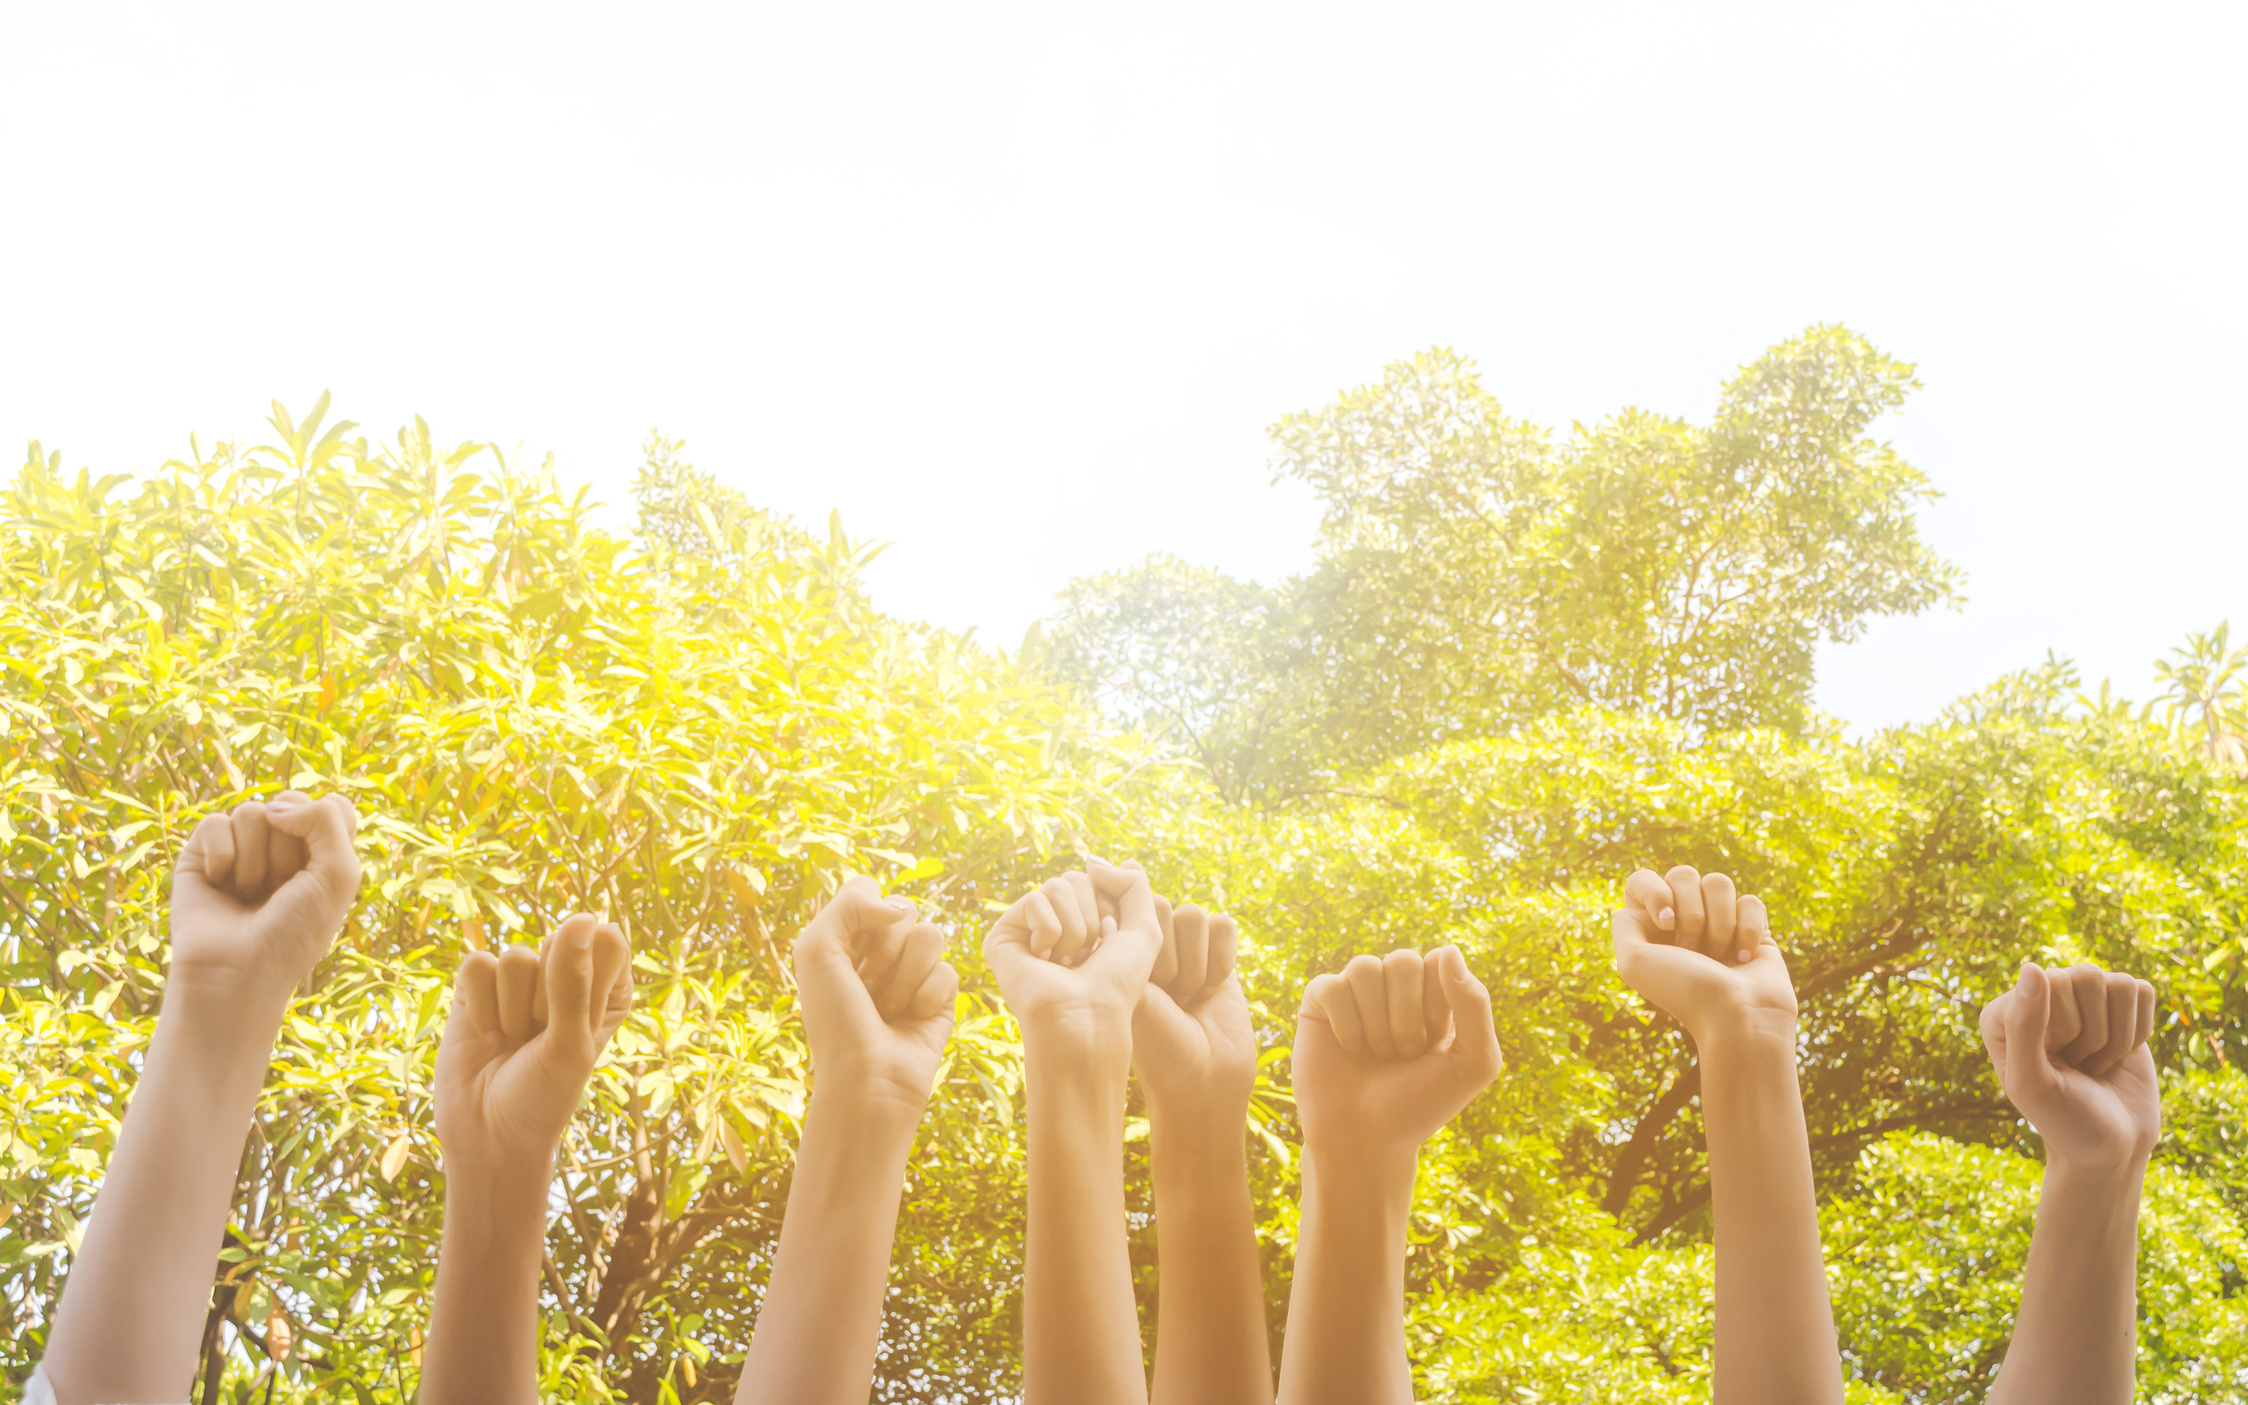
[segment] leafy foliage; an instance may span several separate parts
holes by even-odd
[[[1815,643],[1854,638],[1873,615],[1913,612],[1952,598],[1957,576],[1918,539],[1911,508],[1932,494],[1921,475],[1866,431],[1913,388],[1912,371],[1841,327],[1819,326],[1771,349],[1728,384],[1707,427],[1630,409],[1560,441],[1541,427],[1507,418],[1468,360],[1441,347],[1388,366],[1383,381],[1346,392],[1326,409],[1286,416],[1271,429],[1277,473],[1308,483],[1327,504],[1313,572],[1269,591],[1165,559],[1073,586],[1053,627],[1055,662],[1068,675],[1198,750],[1225,794],[1298,793],[1330,774],[1585,705],[1644,710],[1704,729],[1805,726]],[[1192,661],[1170,672],[1148,667],[1161,658]]]
[[[195,818],[212,807],[291,784],[349,792],[363,809],[368,878],[349,931],[292,1011],[246,1158],[210,1340],[258,1343],[274,1306],[296,1324],[290,1379],[409,1398],[441,1201],[427,1090],[452,967],[463,949],[536,933],[575,909],[620,920],[636,948],[642,999],[567,1146],[551,1249],[548,1394],[594,1400],[607,1382],[638,1398],[712,1396],[741,1348],[777,1223],[806,1089],[806,1054],[790,1015],[785,936],[850,868],[878,872],[955,926],[978,927],[988,905],[1070,854],[1070,833],[1133,783],[1133,760],[1081,730],[1059,697],[949,636],[875,617],[856,581],[865,552],[835,532],[824,545],[714,494],[659,440],[642,494],[650,529],[636,545],[598,531],[582,501],[477,443],[441,448],[419,422],[385,450],[318,426],[326,402],[301,426],[277,407],[278,444],[200,452],[144,480],[66,478],[37,451],[5,501],[0,827],[7,988],[0,1200],[15,1208],[0,1249],[9,1369],[27,1371],[150,1030],[165,960],[165,871]],[[990,1165],[1020,1160],[1009,1105],[1020,1076],[1006,1022],[972,994],[921,1156],[906,1238],[922,1254],[950,1241],[939,1271],[901,1274],[885,1388],[907,1394],[917,1378],[1003,1383],[1009,1376],[1013,1198],[991,1183]]]
[[[876,1398],[1005,1401],[1016,1394],[1023,1161],[1019,1048],[975,948],[993,909],[1088,846],[1143,857],[1164,891],[1235,913],[1262,1058],[1250,1163],[1275,1338],[1283,1324],[1298,1165],[1285,1055],[1304,982],[1356,952],[1457,941],[1491,988],[1508,1071],[1424,1155],[1408,1267],[1423,1398],[1457,1402],[1699,1398],[1709,1379],[1707,1192],[1692,1048],[1615,979],[1606,919],[1633,867],[1685,862],[1729,872],[1771,900],[1805,1016],[1802,1070],[1855,1401],[1964,1399],[2003,1347],[2039,1150],[1986,1071],[1973,1016],[2022,959],[2106,961],[2156,982],[2170,1133],[2150,1196],[2142,1372],[2152,1399],[2248,1399],[2236,1358],[2206,1347],[2243,1309],[2242,1036],[2248,1000],[2248,777],[2148,712],[2083,700],[2065,663],[2001,679],[1929,724],[1853,741],[1805,710],[1809,640],[1942,598],[1951,580],[1910,529],[1921,481],[1865,433],[1910,375],[1839,329],[1817,329],[1744,370],[1707,428],[1626,415],[1565,442],[1503,419],[1464,363],[1435,352],[1279,431],[1283,463],[1330,497],[1318,568],[1273,591],[1169,561],[1079,587],[1015,660],[879,614],[859,581],[868,549],[760,511],[653,436],[629,538],[601,531],[584,500],[481,443],[442,447],[419,421],[387,447],[275,408],[275,443],[194,451],[144,479],[69,477],[36,445],[0,520],[0,1311],[7,1371],[29,1369],[151,1027],[165,958],[164,871],[196,815],[287,783],[347,790],[364,811],[367,884],[350,928],[294,1007],[252,1136],[215,1294],[206,1399],[243,1398],[272,1368],[280,1397],[411,1398],[441,1200],[427,1088],[458,955],[591,908],[623,922],[638,952],[640,999],[567,1143],[549,1242],[542,1393],[556,1400],[712,1401],[730,1396],[784,1205],[808,1075],[782,952],[793,927],[851,870],[908,892],[953,933],[963,1018],[908,1176]],[[1142,1308],[1156,1291],[1143,1121],[1126,1149]],[[260,1353],[276,1308],[298,1344],[277,1370]]]

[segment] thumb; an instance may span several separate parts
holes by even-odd
[[[543,976],[547,997],[548,1021],[544,1037],[575,1066],[590,1066],[593,1060],[593,937],[597,922],[593,916],[580,913],[568,918],[555,933],[545,952]]]
[[[1136,984],[1143,983],[1151,972],[1161,945],[1161,929],[1148,876],[1136,862],[1119,868],[1094,858],[1087,863],[1097,893],[1116,902],[1116,917],[1104,920],[1109,924],[1100,946],[1086,964],[1090,968],[1097,963]]]
[[[848,986],[865,987],[857,969],[862,944],[876,934],[884,934],[912,918],[913,906],[905,897],[885,898],[874,879],[862,875],[850,878],[801,931],[792,950],[799,986],[807,988],[826,982],[841,990]]]
[[[291,914],[323,927],[322,936],[331,935],[341,924],[358,889],[361,870],[354,843],[359,819],[349,798],[332,793],[316,801],[284,795],[265,805],[265,819],[272,827],[303,841],[307,850],[306,865],[278,889],[273,900],[285,903]]]
[[[1001,983],[1003,991],[1010,985],[1023,962],[1039,960],[1030,950],[1031,926],[1027,911],[1031,895],[1027,894],[1010,906],[986,934],[982,948],[987,963]]]
[[[2034,962],[2024,961],[2005,1019],[2006,1053],[2003,1081],[2008,1096],[2017,1099],[2026,1091],[2037,1088],[2051,1076],[2043,1047],[2050,1015],[2050,975]]]
[[[1437,949],[1439,977],[1445,999],[1452,1012],[1455,1034],[1448,1054],[1455,1067],[1478,1089],[1490,1083],[1502,1068],[1503,1058],[1496,1036],[1491,1000],[1486,986],[1467,968],[1462,951],[1454,944]]]

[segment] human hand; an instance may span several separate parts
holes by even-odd
[[[1132,1020],[1132,1064],[1146,1088],[1152,1110],[1205,1111],[1239,1120],[1254,1089],[1257,1053],[1246,1001],[1234,972],[1238,935],[1231,917],[1209,914],[1193,903],[1173,909],[1166,898],[1155,896],[1154,905],[1163,940]]]
[[[1785,960],[1771,937],[1767,910],[1759,897],[1737,896],[1732,881],[1723,874],[1702,875],[1682,865],[1662,876],[1640,869],[1627,882],[1624,908],[1614,915],[1614,951],[1619,974],[1638,993],[1680,1021],[1700,1044],[1725,1031],[1748,1030],[1785,1038],[1792,1045],[1798,1008]]]
[[[620,929],[584,913],[567,918],[538,950],[517,944],[497,955],[472,951],[461,964],[448,1021],[441,1040],[433,1089],[437,1130],[447,1171],[522,1169],[545,1173],[605,1044],[627,1017],[633,1000],[629,948]]]
[[[361,875],[354,847],[358,816],[349,799],[336,793],[314,801],[302,791],[287,790],[268,803],[247,801],[226,814],[209,814],[196,825],[175,866],[171,897],[171,981],[214,985],[233,995],[285,997],[325,954],[349,912]]]
[[[1406,948],[1379,959],[1365,953],[1352,958],[1342,973],[1317,975],[1309,984],[1300,1012],[1292,1065],[1295,1096],[1306,1147],[1348,1151],[1417,1148],[1493,1081],[1502,1066],[1488,991],[1469,970],[1459,949],[1449,944],[1423,955]]]
[[[954,968],[943,959],[946,938],[934,924],[916,921],[915,905],[903,896],[884,899],[875,880],[862,876],[849,879],[798,936],[793,949],[798,997],[810,1042],[817,1087],[839,1087],[892,1102],[918,1117],[929,1097],[953,1023],[958,981]]]
[[[2051,972],[2025,961],[2016,986],[1984,1006],[1979,1025],[1995,1071],[2007,1096],[2044,1139],[2051,1160],[2086,1170],[2115,1171],[2143,1164],[2161,1134],[2158,1072],[2146,1043],[2153,1025],[2155,993],[2151,983],[2085,963]]]
[[[1009,1007],[1024,1030],[1026,1041],[1057,1053],[1081,1054],[1121,1068],[1130,1060],[1132,1016],[1160,948],[1161,932],[1146,874],[1136,862],[1120,868],[1092,858],[1085,874],[1051,880],[1010,907],[986,936],[983,948]]]

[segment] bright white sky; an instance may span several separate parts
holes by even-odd
[[[257,435],[270,397],[300,409],[331,387],[340,412],[385,437],[417,410],[446,438],[520,442],[620,504],[645,430],[658,424],[755,501],[894,544],[876,568],[879,602],[1011,646],[1067,580],[1164,551],[1270,581],[1305,565],[1315,514],[1301,490],[1268,486],[1263,427],[1438,342],[1473,355],[1510,411],[1561,426],[1632,404],[1702,419],[1731,369],[1815,320],[1842,320],[1919,366],[1926,389],[1885,431],[1946,494],[1924,529],[1970,575],[1965,612],[1891,623],[1822,659],[1821,701],[1860,727],[1927,717],[1951,697],[2055,649],[2144,698],[2155,656],[2228,616],[2248,628],[2248,445],[2240,414],[2248,373],[2248,7],[2024,4],[1294,4],[1279,5],[8,5],[0,15],[0,445],[38,436],[73,468],[146,469],[205,437]]]

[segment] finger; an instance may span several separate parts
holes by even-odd
[[[1114,904],[1115,916],[1105,921],[1107,928],[1102,947],[1095,956],[1118,982],[1129,985],[1137,1002],[1137,988],[1151,971],[1161,939],[1148,878],[1143,868],[1134,861],[1117,868],[1096,858],[1088,863],[1098,895]]]
[[[905,909],[885,905],[859,916],[855,922],[852,934],[856,969],[869,991],[881,988],[893,973],[903,953],[906,934],[912,924]]]
[[[234,874],[235,892],[246,902],[255,903],[263,896],[268,864],[268,827],[263,802],[249,801],[237,806],[231,815],[235,855]]]
[[[534,1028],[544,1028],[547,1024],[549,1011],[546,972],[547,964],[554,949],[556,934],[550,932],[538,949],[541,965],[541,979],[534,985],[532,1002],[531,1019]]]
[[[1382,960],[1368,954],[1353,956],[1342,974],[1356,1003],[1368,1050],[1379,1058],[1393,1059],[1398,1056],[1397,1045],[1389,1025],[1389,1006]]]
[[[1158,894],[1153,900],[1162,937],[1155,965],[1151,970],[1149,979],[1154,984],[1168,988],[1175,982],[1178,972],[1175,927],[1175,913],[1168,899]]]
[[[1994,1073],[2004,1084],[2007,1056],[2006,1017],[2014,997],[2011,991],[1986,1003],[1981,1010],[1978,1023],[1987,1054],[1992,1063]]]
[[[2080,1033],[2059,1051],[2061,1056],[2069,1064],[2081,1068],[2108,1043],[2109,1011],[2105,993],[2105,972],[2088,963],[2070,967],[2067,973],[2072,985],[2077,1013],[2082,1025]]]
[[[1208,963],[1208,933],[1207,914],[1197,905],[1188,905],[1174,914],[1178,969],[1174,981],[1165,988],[1181,1001],[1189,1000],[1201,990],[1207,981]]]
[[[1102,907],[1089,873],[1084,871],[1071,871],[1063,876],[1077,903],[1077,909],[1090,942],[1097,940],[1102,932]]]
[[[987,930],[981,943],[982,954],[1003,989],[1011,987],[1023,963],[1041,960],[1033,951],[1034,935],[1030,900],[1037,895],[1034,891],[1019,899]]]
[[[2018,1101],[2029,1091],[2042,1086],[2052,1076],[2046,1056],[2046,1034],[2051,1012],[2053,982],[2050,975],[2035,963],[2025,961],[2005,1013],[2006,1029],[2006,1054],[2002,1082],[2007,1094]]]
[[[1452,1026],[1451,1010],[1445,993],[1441,965],[1433,951],[1422,963],[1422,1014],[1428,1047],[1440,1047]]]
[[[1413,1059],[1425,1053],[1429,1045],[1424,1004],[1424,964],[1420,952],[1399,948],[1382,959],[1388,1026],[1400,1058]]]
[[[857,971],[864,962],[869,936],[885,932],[911,915],[912,903],[904,898],[884,898],[879,885],[869,876],[855,875],[845,881],[796,936],[792,954],[800,974],[813,969],[833,970],[838,965]]]
[[[2155,1014],[2156,996],[2155,988],[2146,980],[2137,980],[2136,985],[2135,1012],[2133,1049],[2143,1046],[2150,1037]]]
[[[1130,927],[1152,936],[1160,936],[1154,913],[1152,889],[1144,869],[1137,861],[1129,860],[1119,866],[1094,857],[1088,861],[1088,875],[1092,880],[1097,894],[1111,904],[1119,927]]]
[[[549,1016],[545,1031],[555,1047],[576,1065],[590,1068],[595,1052],[594,1043],[596,972],[592,947],[598,923],[590,914],[578,914],[566,920],[547,942],[543,984]]]
[[[1737,965],[1752,960],[1763,942],[1770,939],[1770,925],[1767,910],[1761,898],[1753,895],[1739,897],[1737,907],[1737,922],[1732,959]]]
[[[1330,1025],[1339,1044],[1347,1053],[1360,1054],[1367,1052],[1363,1023],[1358,1014],[1356,1000],[1346,980],[1338,974],[1329,973],[1314,977],[1307,988],[1303,1011],[1304,1016],[1323,1019]]]
[[[498,957],[498,1007],[501,1032],[510,1039],[521,1040],[529,1038],[534,1031],[531,1018],[534,989],[540,975],[540,963],[537,953],[527,946],[509,945]]]
[[[1633,873],[1625,885],[1625,907],[1641,919],[1641,936],[1648,939],[1673,940],[1676,920],[1673,894],[1669,884],[1660,876],[1643,868]]]
[[[1050,879],[1040,887],[1040,892],[1056,920],[1059,936],[1051,948],[1045,953],[1049,959],[1064,964],[1071,964],[1071,959],[1090,942],[1092,934],[1087,928],[1076,894],[1067,876]]]
[[[633,1003],[633,981],[629,943],[618,926],[603,922],[594,929],[592,946],[594,1006],[590,1014],[595,1038],[604,1040],[620,1025]]]
[[[929,923],[916,923],[906,930],[899,959],[884,985],[878,989],[871,989],[878,1014],[887,1023],[904,1014],[945,953],[945,938],[940,929]]]
[[[1446,1053],[1461,1080],[1479,1090],[1496,1077],[1504,1062],[1498,1043],[1489,992],[1467,967],[1463,954],[1456,945],[1447,945],[1432,953],[1438,964],[1448,1004],[1455,1020],[1456,1036]]]
[[[1197,997],[1213,993],[1235,974],[1238,957],[1238,928],[1231,916],[1219,914],[1208,918],[1207,962],[1204,980]]]
[[[1732,961],[1737,927],[1737,890],[1730,876],[1720,873],[1704,875],[1701,885],[1705,925],[1702,950],[1720,961]]]
[[[1669,870],[1664,879],[1670,888],[1676,919],[1674,938],[1677,945],[1696,951],[1703,950],[1703,938],[1706,922],[1700,876],[1693,867],[1680,865]]]
[[[340,927],[360,884],[361,868],[355,841],[359,817],[350,799],[334,792],[314,801],[299,792],[286,792],[264,811],[268,827],[279,834],[278,846],[301,841],[304,854],[297,867],[288,871],[293,892],[300,890],[318,912],[318,920],[333,928]],[[269,855],[278,853],[277,841],[269,840]]]
[[[953,1009],[959,987],[957,974],[950,962],[938,961],[910,997],[905,1016],[914,1021],[924,1021],[949,1012]]]
[[[1018,903],[1027,927],[1028,948],[1032,955],[1046,959],[1060,943],[1062,932],[1061,919],[1043,891],[1035,888]]]
[[[2048,1020],[2044,1037],[2044,1051],[2057,1057],[2061,1049],[2079,1038],[2083,1029],[2083,1018],[2079,1008],[2074,967],[2047,971],[2048,1001]]]
[[[2122,1062],[2137,1046],[2138,981],[2124,973],[2108,973],[2103,984],[2107,1038],[2103,1046],[2088,1056],[2084,1070],[2095,1077],[2103,1076]]]
[[[179,866],[183,870],[199,873],[211,886],[229,887],[235,861],[235,854],[231,822],[225,814],[207,815],[198,822],[183,850]]]
[[[480,1036],[500,1032],[501,1022],[497,997],[498,962],[489,952],[475,951],[468,954],[463,960],[456,978],[455,1007],[464,1009],[472,1030]]]
[[[266,883],[276,889],[305,868],[308,856],[305,841],[281,822],[298,807],[309,807],[313,802],[304,791],[290,789],[282,792],[267,803],[268,843]]]

